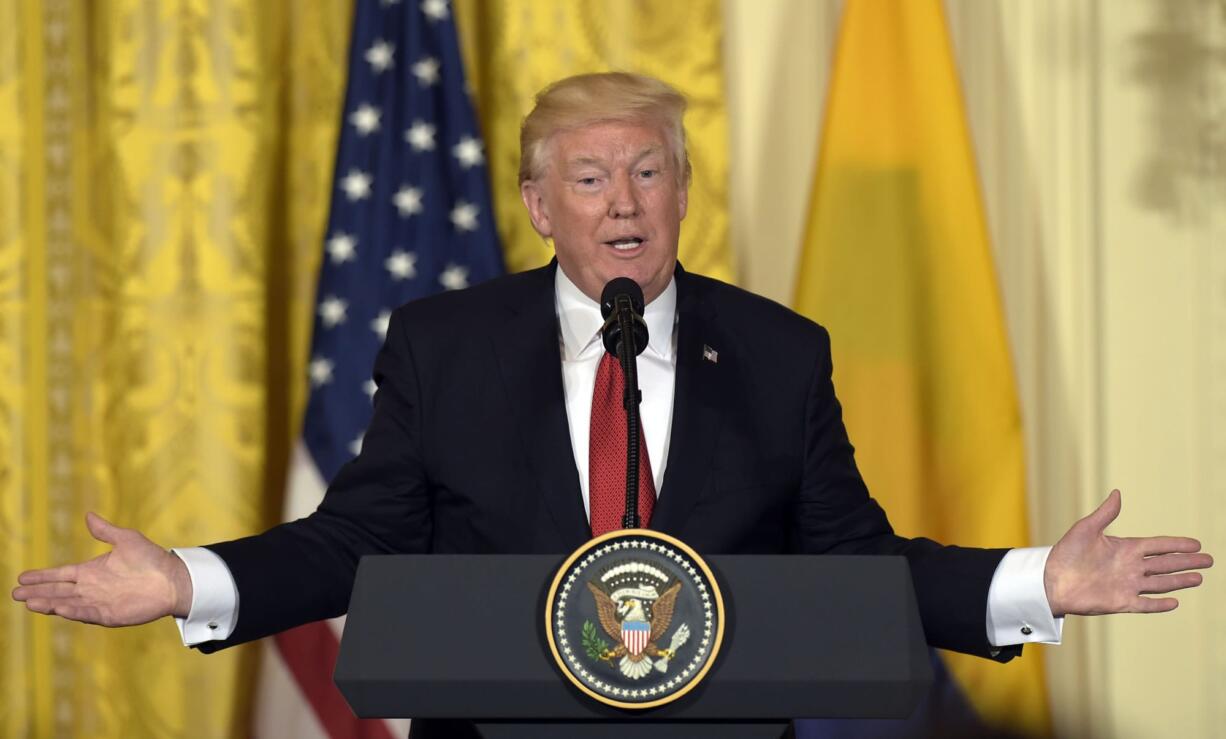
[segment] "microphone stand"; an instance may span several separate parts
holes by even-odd
[[[621,340],[618,344],[618,357],[623,371],[624,385],[623,405],[626,411],[627,434],[626,505],[622,521],[623,528],[628,529],[640,528],[638,505],[640,460],[640,422],[639,405],[641,398],[637,375],[637,359],[638,349],[633,328],[633,313],[628,296],[618,296],[617,314]]]

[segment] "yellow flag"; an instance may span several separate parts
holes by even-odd
[[[796,309],[829,328],[832,337],[836,385],[862,474],[900,533],[970,546],[1020,546],[1028,543],[1021,419],[1001,306],[960,90],[939,0],[848,0],[842,22],[796,296]],[[1047,730],[1048,720],[1040,647],[1028,647],[1025,656],[1006,665],[961,655],[944,655],[974,706],[988,719],[1038,733]]]
[[[721,47],[722,29],[719,0],[693,0],[685,2],[633,3],[622,0],[508,0],[499,3],[457,0],[455,7],[469,85],[473,90],[487,148],[496,217],[508,269],[513,272],[545,264],[554,252],[535,232],[520,201],[518,181],[520,123],[532,106],[535,93],[553,81],[574,74],[615,70],[649,74],[674,85],[688,98],[689,106],[685,121],[694,176],[690,192],[689,211],[682,228],[679,256],[686,269],[730,282],[734,277],[728,234],[727,184],[728,144]]]

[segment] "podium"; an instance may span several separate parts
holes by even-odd
[[[907,562],[901,557],[741,555],[706,556],[724,594],[726,629],[722,648],[706,678],[691,692],[666,706],[634,711],[606,706],[582,694],[564,678],[545,644],[545,603],[548,587],[564,555],[391,555],[364,557],[358,570],[333,678],[358,717],[460,718],[475,721],[482,737],[625,737],[629,728],[635,737],[779,737],[793,718],[907,718],[931,685],[932,674]]]

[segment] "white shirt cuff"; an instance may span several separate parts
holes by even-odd
[[[193,646],[204,642],[228,638],[236,626],[238,614],[238,591],[233,577],[223,559],[211,550],[203,547],[171,548],[187,567],[193,588],[192,601],[187,619],[175,618],[184,646]]]
[[[989,588],[986,622],[988,640],[994,646],[1007,646],[1030,643],[1060,644],[1064,619],[1053,617],[1046,595],[1044,580],[1045,565],[1052,547],[1030,547],[1010,550],[1002,559],[995,572]]]

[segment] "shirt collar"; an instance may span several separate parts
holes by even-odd
[[[558,312],[564,360],[571,361],[577,359],[588,351],[595,351],[590,347],[600,344],[599,331],[604,322],[601,316],[599,304],[588,297],[569,279],[559,265],[556,271],[555,287],[556,307]],[[675,278],[670,278],[669,284],[659,296],[645,307],[644,319],[647,324],[649,337],[647,351],[654,353],[661,358],[671,360],[673,353],[673,333],[676,317],[677,292]]]

